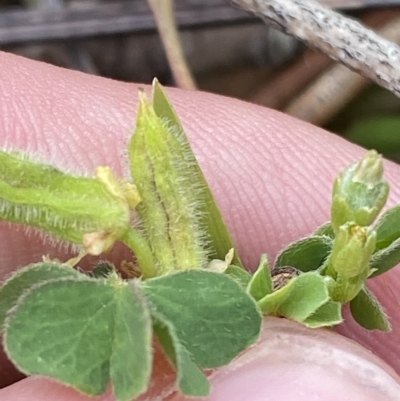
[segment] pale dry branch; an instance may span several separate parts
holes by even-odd
[[[369,81],[342,65],[336,65],[327,71],[319,78],[283,111],[298,118],[318,125],[324,124],[346,105],[363,89],[368,85]],[[400,17],[397,16],[378,31],[383,36],[395,42],[400,43]]]
[[[356,21],[339,14],[313,0],[229,0],[233,3],[255,14],[286,33],[296,37],[310,46],[319,49],[334,59],[391,91],[400,97],[400,47],[376,34]]]

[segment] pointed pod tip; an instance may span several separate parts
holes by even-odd
[[[361,182],[371,186],[373,186],[382,181],[384,170],[383,162],[382,157],[376,150],[369,150],[365,155],[363,159],[358,163],[356,168],[354,172],[353,179],[354,182]]]
[[[145,104],[149,104],[149,101],[144,89],[145,88],[139,87],[138,92],[139,101],[140,105]]]

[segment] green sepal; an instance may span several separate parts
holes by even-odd
[[[326,282],[323,277],[316,272],[307,272],[293,278],[283,287],[259,300],[258,304],[262,312],[268,315],[281,316],[303,323],[314,314],[318,316],[317,311],[325,304],[330,301],[329,293]],[[329,308],[324,311],[324,315],[321,327],[328,321],[330,326],[332,320],[335,320],[337,316],[336,310],[331,310],[332,314],[328,316],[325,314],[329,312]],[[318,322],[314,321],[315,328]]]
[[[236,265],[235,265],[230,264],[227,268],[224,273],[231,278],[237,282],[242,288],[246,289],[248,284],[251,279],[251,275],[248,271],[243,268]]]
[[[380,218],[375,226],[375,230],[377,234],[376,247],[377,250],[381,250],[388,247],[400,237],[400,204],[394,207],[387,210]]]
[[[379,250],[372,255],[369,267],[372,273],[369,277],[370,278],[376,277],[388,271],[397,266],[400,262],[400,238],[392,243],[386,248]]]
[[[216,259],[223,260],[230,249],[237,249],[224,222],[220,210],[215,201],[214,197],[191,149],[182,125],[176,113],[163,88],[156,79],[153,83],[153,106],[156,113],[170,128],[173,135],[186,147],[185,158],[186,162],[185,169],[192,180],[198,183],[198,198],[202,200],[199,206],[200,218],[200,223],[205,232],[207,232],[210,240],[205,246],[209,251],[209,260]],[[244,267],[237,252],[235,252],[232,263],[241,267]]]
[[[350,303],[350,309],[353,317],[356,322],[366,329],[371,330],[375,329],[387,332],[391,331],[391,326],[387,316],[379,302],[371,291],[365,285],[355,298]]]
[[[8,221],[27,225],[41,229],[61,239],[80,245],[85,242],[85,235],[91,235],[87,248],[90,254],[98,254],[107,249],[117,240],[130,225],[129,196],[123,190],[128,189],[129,184],[120,184],[107,167],[99,168],[97,178],[78,177],[67,174],[51,166],[38,163],[31,160],[26,156],[15,152],[11,153],[0,151],[0,219]],[[100,245],[98,238],[93,239],[96,233],[103,238]]]
[[[6,320],[4,339],[4,347],[9,358],[25,374],[37,374],[51,377],[89,395],[100,395],[104,393],[111,378],[115,397],[119,401],[128,401],[145,391],[149,383],[151,370],[152,356],[151,340],[152,336],[151,322],[148,311],[143,303],[143,296],[137,296],[138,289],[114,276],[107,280],[95,280],[82,275],[78,278],[66,278],[47,281],[36,286],[22,296]]]
[[[261,258],[259,265],[256,271],[251,278],[247,286],[247,291],[257,302],[273,291],[273,285],[267,255],[263,254]]]
[[[314,232],[312,236],[323,236],[328,237],[333,239],[335,238],[335,234],[333,230],[333,228],[330,222],[327,222],[321,226]]]
[[[0,289],[0,334],[4,328],[4,324],[7,314],[18,301],[20,297],[32,287],[39,284],[52,279],[71,277],[79,277],[84,275],[67,266],[55,263],[43,262],[29,265],[19,270],[11,276],[5,281]]]
[[[322,266],[332,250],[333,242],[331,238],[326,236],[312,236],[305,238],[291,244],[282,251],[277,257],[275,263],[275,267],[291,266],[303,272],[307,272],[316,270]]]
[[[302,322],[306,326],[310,328],[329,327],[342,323],[343,319],[341,312],[342,308],[342,304],[339,302],[335,302],[330,300],[324,304],[320,307],[312,314]]]
[[[192,359],[187,350],[179,340],[174,331],[173,324],[167,321],[161,324],[161,321],[154,324],[154,331],[158,338],[164,350],[171,361],[175,365],[177,373],[177,384],[180,391],[186,396],[199,397],[205,397],[209,395],[210,389],[210,385],[208,379]]]
[[[142,287],[151,310],[156,319],[171,323],[174,329],[174,333],[187,350],[196,364],[202,368],[215,368],[227,364],[242,351],[257,340],[261,327],[261,316],[254,301],[234,280],[223,274],[197,270],[192,270],[155,278],[143,281]]]

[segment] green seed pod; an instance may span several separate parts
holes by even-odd
[[[339,227],[348,222],[352,222],[357,225],[364,226],[371,225],[382,209],[386,202],[389,192],[389,185],[383,178],[383,165],[381,157],[376,151],[369,151],[361,161],[350,166],[337,176],[333,190],[333,198],[331,212],[331,223],[336,235],[338,234]]]
[[[185,159],[186,148],[171,131],[167,124],[156,115],[153,107],[141,92],[140,106],[137,117],[136,130],[129,145],[129,156],[131,164],[131,174],[138,188],[142,201],[136,209],[142,225],[147,242],[151,249],[155,261],[156,275],[164,274],[172,271],[204,268],[207,263],[207,253],[204,246],[205,233],[200,223],[199,209],[198,188],[192,178],[187,172],[187,163]]]
[[[135,187],[127,182],[120,182],[112,173],[108,167],[99,167],[95,178],[77,177],[66,174],[57,169],[50,166],[34,162],[26,156],[19,153],[7,153],[0,150],[0,219],[42,229],[60,239],[80,245],[84,245],[85,251],[90,254],[97,255],[110,248],[116,240],[126,231],[130,224],[130,208],[137,204],[140,199]]]

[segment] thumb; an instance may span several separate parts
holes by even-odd
[[[391,368],[365,349],[345,338],[325,329],[311,330],[299,324],[285,319],[269,318],[264,321],[262,336],[257,345],[235,360],[232,364],[217,371],[211,376],[212,392],[209,401],[240,401],[244,400],[259,401],[273,401],[281,399],[287,401],[308,401],[312,400],[341,401],[348,399],[350,394],[352,401],[398,400],[400,396],[399,379]],[[168,398],[168,401],[187,401],[188,399],[177,396]]]

